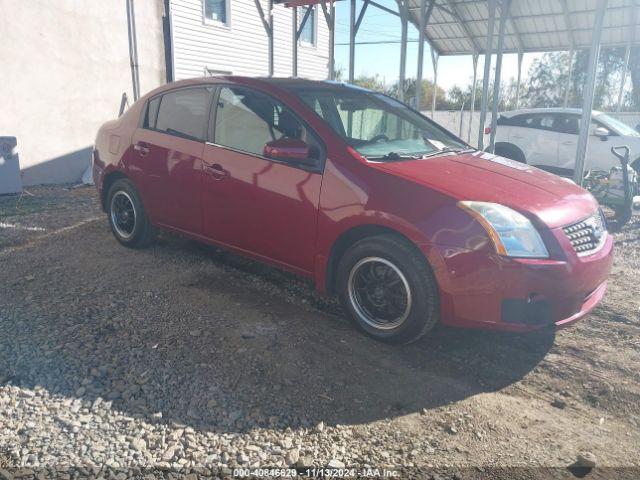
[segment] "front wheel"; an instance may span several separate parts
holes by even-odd
[[[127,179],[119,179],[110,187],[108,195],[108,217],[110,226],[113,234],[118,241],[125,246],[133,248],[139,248],[147,245],[153,240],[153,229],[147,216],[137,190],[131,181]]]
[[[380,235],[362,240],[351,247],[341,259],[338,270],[337,286],[340,296],[341,305],[357,328],[378,340],[394,344],[410,343],[416,341],[434,327],[439,318],[439,299],[437,285],[432,271],[423,255],[405,240],[394,235]]]

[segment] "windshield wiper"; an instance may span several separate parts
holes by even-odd
[[[381,156],[366,156],[367,159],[372,160],[391,160],[412,159],[420,159],[420,156],[403,153],[395,152],[393,151]]]
[[[424,154],[419,158],[423,158],[422,159],[431,157],[447,153],[455,153],[457,154],[474,152],[476,150],[472,148],[465,148],[467,149],[461,148],[445,147],[440,149]]]

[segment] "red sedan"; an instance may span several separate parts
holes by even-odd
[[[380,340],[403,344],[416,340],[438,324],[520,331],[570,324],[586,314],[603,298],[612,261],[613,244],[596,201],[589,193],[574,184],[533,167],[475,150],[435,123],[386,95],[346,85],[291,79],[264,79],[233,77],[212,77],[166,84],[140,99],[119,119],[105,123],[96,137],[93,177],[115,238],[126,247],[141,247],[151,242],[155,228],[163,228],[258,259],[314,280],[319,292],[339,295],[344,310],[359,329]]]

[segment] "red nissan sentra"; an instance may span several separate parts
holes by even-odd
[[[115,238],[126,247],[140,247],[149,243],[157,226],[238,252],[314,280],[319,292],[339,295],[344,310],[359,329],[380,340],[396,343],[414,342],[437,324],[527,332],[547,326],[564,327],[585,315],[602,299],[611,265],[613,242],[595,199],[586,190],[547,172],[474,149],[432,121],[386,95],[346,85],[295,79],[265,79],[234,77],[208,78],[175,82],[159,88],[137,101],[121,118],[104,124],[97,135],[92,173]]]

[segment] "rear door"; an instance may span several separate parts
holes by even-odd
[[[137,184],[141,190],[145,206],[153,222],[191,233],[201,233],[201,216],[200,197],[202,162],[207,119],[210,110],[213,87],[190,87],[167,92],[150,100],[143,125],[136,130],[132,141],[136,156]]]

